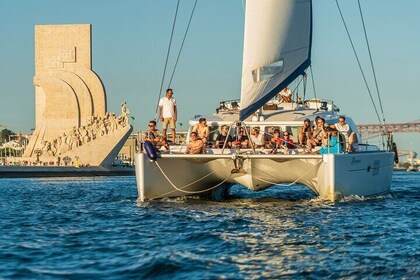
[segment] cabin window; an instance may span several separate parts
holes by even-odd
[[[285,132],[286,131],[287,131],[293,140],[297,141],[298,139],[298,138],[300,127],[292,126],[286,126]]]
[[[273,135],[274,131],[274,130],[278,129],[276,130],[282,131],[282,128],[279,126],[267,126],[264,128],[264,132],[267,134]]]
[[[255,83],[257,83],[271,78],[276,75],[280,74],[283,70],[283,59],[278,61],[277,61],[270,64],[254,70],[252,72],[253,79]]]
[[[209,126],[209,142],[215,142],[217,138],[220,133],[219,128],[219,126]]]

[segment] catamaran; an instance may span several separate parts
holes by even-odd
[[[316,99],[306,100],[299,98],[292,102],[280,102],[275,97],[279,92],[300,77],[306,77],[305,71],[311,64],[312,18],[312,0],[264,0],[248,0],[246,4],[241,95],[238,101],[221,102],[214,115],[206,116],[210,129],[209,143],[204,154],[184,154],[185,146],[172,146],[170,152],[154,155],[142,150],[135,155],[138,194],[141,201],[180,196],[211,196],[216,199],[226,197],[231,186],[238,184],[251,190],[256,191],[277,185],[288,186],[294,184],[302,184],[310,188],[323,199],[333,201],[349,195],[368,196],[386,194],[390,189],[393,167],[394,152],[382,150],[377,146],[359,143],[352,152],[330,151],[318,154],[309,154],[304,152],[304,147],[271,153],[264,148],[258,149],[252,146],[248,149],[228,148],[225,143],[223,149],[210,147],[222,125],[228,125],[231,135],[241,127],[260,127],[262,133],[269,133],[273,128],[283,132],[288,132],[296,142],[299,130],[306,118],[313,122],[317,116],[324,118],[327,124],[331,125],[338,122],[338,107],[331,101]],[[347,122],[357,135],[357,129],[351,117],[347,116]],[[189,121],[190,131],[198,121],[200,116]]]

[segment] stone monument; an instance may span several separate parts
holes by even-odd
[[[112,162],[132,130],[128,122],[129,111],[124,102],[121,106],[122,111],[120,116],[107,112],[106,93],[102,82],[97,74],[92,70],[91,47],[91,24],[72,24],[70,25],[43,25],[35,26],[35,76],[33,80],[35,88],[35,103],[36,127],[23,156],[29,161],[51,165],[73,165],[77,161],[80,166],[109,166]]]

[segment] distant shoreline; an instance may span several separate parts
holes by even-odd
[[[108,176],[134,176],[134,168],[128,167],[124,167],[106,168],[98,166],[96,167],[82,167],[78,168],[74,167],[51,167],[29,166],[0,166],[0,178],[32,178],[55,177],[85,177]]]

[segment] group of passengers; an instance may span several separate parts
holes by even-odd
[[[250,131],[249,135],[244,127],[238,127],[237,129],[238,131],[237,136],[233,137],[229,134],[229,129],[227,125],[222,125],[221,130],[216,139],[215,148],[239,148],[246,149],[250,148],[259,149],[269,149],[271,153],[277,153],[277,149],[282,149],[286,151],[286,152],[290,149],[294,149],[296,148],[293,140],[290,136],[289,132],[283,132],[282,138],[280,135],[280,130],[274,129],[272,135],[268,133],[261,133],[261,130],[259,126],[252,127]]]
[[[321,149],[333,149],[337,147],[337,151],[340,151],[341,143],[345,143],[342,148],[348,152],[354,150],[354,145],[357,141],[356,135],[351,128],[346,122],[345,116],[339,116],[339,122],[333,125],[327,125],[325,121],[322,117],[317,116],[313,127],[309,119],[305,119],[302,127],[300,128],[298,138],[298,145],[296,145],[290,136],[290,132],[285,131],[281,137],[280,130],[275,129],[269,133],[261,133],[259,125],[252,128],[249,135],[244,127],[236,127],[237,134],[235,137],[230,136],[228,125],[222,125],[220,131],[212,148],[253,148],[270,149],[272,153],[277,153],[278,149],[286,151],[293,150],[298,146],[306,148],[306,152],[311,153],[315,147],[321,146]],[[165,96],[159,101],[159,118],[162,122],[163,128],[163,133],[156,129],[156,121],[150,121],[148,127],[144,140],[150,141],[158,151],[162,147],[169,151],[169,146],[166,135],[167,127],[169,125],[172,131],[172,141],[175,142],[176,133],[175,130],[175,125],[177,118],[177,111],[176,102],[173,96],[173,89],[167,88]],[[189,144],[185,152],[195,154],[203,153],[209,145],[209,140],[210,130],[205,118],[200,118],[198,123],[194,126],[190,134]],[[290,102],[292,93],[287,87],[279,94],[282,102]]]
[[[338,123],[331,125],[327,125],[324,118],[318,116],[315,119],[315,125],[313,128],[309,119],[304,119],[304,125],[300,128],[299,135],[299,145],[306,148],[306,150],[309,154],[316,146],[321,146],[321,153],[327,150],[333,150],[339,153],[344,148],[347,152],[354,151],[354,144],[357,140],[355,132],[353,132],[351,128],[346,122],[345,116],[340,116]],[[341,146],[341,143],[345,143],[345,147]]]
[[[251,128],[249,135],[244,127],[238,127],[236,136],[230,136],[228,125],[222,125],[214,143],[213,148],[239,148],[246,149],[250,148],[261,149],[269,149],[269,153],[275,154],[280,150],[287,154],[289,150],[294,150],[298,146],[305,147],[308,154],[316,147],[321,145],[320,152],[333,151],[340,152],[342,149],[340,143],[346,142],[345,148],[347,152],[354,149],[353,145],[356,141],[356,136],[346,121],[344,116],[339,116],[339,122],[333,125],[327,125],[324,118],[318,117],[315,120],[315,127],[311,126],[311,122],[308,118],[304,120],[304,125],[300,128],[298,138],[298,143],[295,144],[288,131],[284,131],[282,136],[279,129],[272,130],[271,133],[261,133],[259,125]],[[195,125],[190,133],[189,144],[184,153],[193,154],[200,154],[204,152],[209,142],[210,129],[205,118],[200,118],[198,124]],[[158,151],[162,147],[169,151],[169,145],[165,135],[156,128],[156,121],[150,120],[144,140],[151,141]]]

